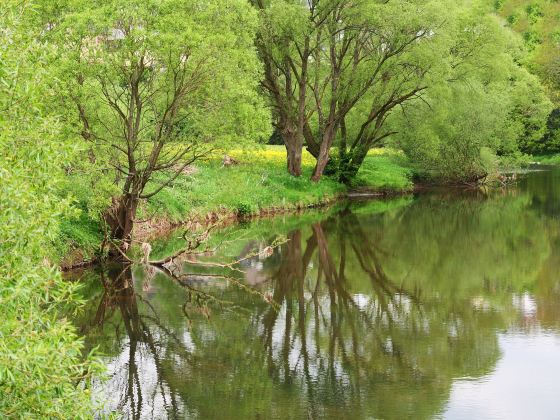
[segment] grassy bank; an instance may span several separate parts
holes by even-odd
[[[190,220],[213,220],[232,217],[236,215],[249,216],[270,212],[288,211],[321,205],[333,200],[345,193],[348,188],[330,177],[325,177],[318,183],[311,182],[310,178],[314,164],[314,158],[306,153],[303,158],[303,176],[295,178],[287,174],[285,149],[281,146],[268,146],[260,150],[248,152],[234,151],[230,153],[239,163],[225,167],[220,156],[198,162],[184,174],[180,175],[173,184],[143,204],[139,210],[138,218],[149,222],[137,224],[143,232]],[[97,220],[88,213],[88,202],[92,195],[87,186],[81,184],[78,176],[69,183],[81,211],[79,215],[62,223],[62,234],[58,242],[60,257],[66,256],[73,260],[90,259],[98,248],[103,236]],[[412,172],[404,158],[398,153],[382,150],[373,150],[366,159],[356,179],[356,185],[382,192],[399,192],[412,189]],[[153,182],[155,187],[161,179],[156,178]]]
[[[553,154],[541,155],[533,156],[531,160],[538,163],[548,165],[560,165],[560,153],[555,153],[557,154]]]
[[[409,195],[403,195],[380,200],[354,201],[350,203],[341,201],[329,206],[312,211],[287,214],[281,217],[265,218],[258,218],[249,223],[237,223],[229,225],[213,233],[206,244],[211,249],[217,249],[222,254],[227,254],[232,260],[243,254],[243,250],[247,245],[248,240],[270,244],[280,237],[287,237],[290,232],[299,229],[310,229],[312,224],[323,222],[331,217],[337,217],[338,213],[350,209],[353,214],[365,214],[369,215],[394,211],[401,209],[409,205],[414,199]],[[152,240],[152,259],[160,259],[173,254],[184,248],[185,240],[175,231]],[[225,242],[228,246],[223,246]]]

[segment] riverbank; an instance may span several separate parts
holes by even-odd
[[[528,376],[534,380],[523,390],[514,382],[509,393],[490,394],[498,409],[519,400],[515,408],[534,416],[534,399],[522,398],[533,390],[545,397],[538,418],[547,418],[556,410],[559,358],[550,370],[550,357],[560,352],[560,291],[557,274],[560,255],[560,229],[552,206],[560,193],[558,172],[538,171],[528,173],[529,182],[520,184],[516,191],[480,194],[473,190],[459,194],[455,188],[441,194],[421,194],[355,203],[340,202],[323,210],[232,225],[213,234],[207,246],[216,252],[189,257],[181,279],[156,274],[139,264],[132,267],[117,264],[71,274],[74,281],[81,284],[81,299],[87,303],[74,322],[85,337],[86,351],[97,347],[111,380],[97,382],[96,393],[106,402],[105,411],[149,417],[154,413],[183,418],[191,412],[202,418],[218,418],[227,406],[229,419],[246,419],[258,413],[262,418],[305,417],[311,412],[322,418],[345,418],[331,401],[350,401],[342,408],[360,418],[436,418],[443,413],[480,413],[481,404],[464,385],[464,377],[484,395],[487,381],[498,386],[507,378]],[[169,256],[185,246],[177,233],[153,242],[152,258]],[[232,270],[202,265],[206,262],[227,263],[246,258]],[[345,381],[361,381],[360,402],[350,386],[339,386]],[[289,240],[267,257],[266,246],[287,239]],[[121,388],[133,377],[134,400]],[[389,344],[398,342],[398,353],[406,363],[400,363]],[[341,369],[314,369],[331,364]],[[287,368],[290,377],[276,374]],[[527,375],[527,366],[539,375]],[[310,369],[302,367],[308,359]],[[403,394],[408,400],[403,409]]]
[[[197,163],[180,175],[171,187],[165,189],[149,200],[142,203],[138,213],[138,222],[135,227],[135,237],[144,238],[188,222],[204,224],[220,222],[225,224],[240,219],[289,212],[327,205],[348,194],[349,188],[326,175],[319,183],[310,182],[310,177],[314,164],[314,158],[306,152],[303,157],[303,175],[297,179],[287,174],[285,151],[282,146],[268,146],[260,150],[248,152],[234,151],[229,153],[238,163],[223,166],[221,155]],[[68,185],[68,192],[74,196],[79,213],[75,217],[62,220],[61,233],[56,245],[62,268],[69,268],[93,260],[103,238],[103,232],[97,218],[88,211],[94,198],[89,187],[76,176]],[[404,193],[412,190],[412,170],[403,155],[390,150],[379,149],[371,151],[359,172],[354,187],[382,194]],[[156,186],[160,180],[156,178],[153,182]]]
[[[539,164],[548,165],[560,165],[560,153],[556,153],[554,154],[540,155],[532,156],[532,160],[537,163]]]

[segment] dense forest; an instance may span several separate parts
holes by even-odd
[[[560,151],[560,3],[543,0],[111,0],[3,0],[0,14],[0,275],[2,282],[0,297],[4,315],[0,331],[0,415],[10,417],[90,417],[92,408],[88,384],[99,368],[93,357],[82,357],[82,341],[65,317],[80,306],[73,283],[63,281],[58,268],[67,255],[78,252],[84,257],[122,257],[130,249],[139,221],[152,217],[179,222],[195,212],[210,220],[223,214],[250,215],[270,207],[300,208],[329,201],[342,192],[358,188],[406,191],[415,183],[478,185],[504,181],[500,172]]]

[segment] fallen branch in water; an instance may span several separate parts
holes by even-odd
[[[233,304],[232,302],[223,301],[208,293],[197,289],[188,284],[190,278],[194,276],[228,281],[234,284],[241,289],[253,295],[260,297],[266,302],[276,307],[271,295],[270,294],[261,292],[245,284],[241,281],[231,276],[210,274],[192,273],[179,273],[171,267],[167,266],[164,266],[159,268],[161,272],[165,273],[171,278],[179,282],[183,286],[187,288],[194,293],[204,296],[205,300],[210,300],[220,304],[226,303]],[[179,269],[175,266],[177,270]]]
[[[193,261],[187,261],[188,264],[209,268],[222,268],[243,273],[243,271],[235,266],[242,262],[258,256],[264,259],[270,257],[273,253],[275,249],[284,244],[289,240],[286,237],[277,239],[270,245],[261,250],[248,254],[243,257],[231,262],[227,263]],[[150,264],[160,267],[165,265],[167,267],[173,264],[175,259],[179,256],[189,252],[186,250],[182,250],[172,256],[156,262],[150,262]]]
[[[142,262],[145,267],[158,270],[175,280],[205,301],[213,301],[221,305],[230,302],[224,302],[208,293],[194,288],[188,283],[195,277],[229,281],[230,282],[244,291],[261,298],[266,302],[274,306],[276,306],[270,294],[261,292],[249,286],[239,279],[230,275],[198,273],[182,273],[182,265],[177,261],[181,256],[188,255],[199,254],[202,252],[195,252],[200,246],[208,240],[211,231],[217,227],[217,224],[212,224],[205,231],[190,238],[186,238],[186,233],[183,237],[187,243],[185,247],[171,255],[162,259],[156,260],[149,260],[149,255],[151,248],[150,243],[142,243],[143,258]],[[241,263],[255,257],[268,258],[274,253],[274,250],[287,242],[288,238],[277,238],[272,244],[263,248],[247,254],[240,258],[228,263],[193,261],[188,261],[188,264],[195,265],[200,267],[228,269],[233,272],[244,274],[243,270],[237,267]],[[114,247],[122,257],[128,265],[136,262],[128,257],[121,247],[110,238],[106,236],[105,241]]]
[[[154,260],[148,261],[148,264],[160,267],[171,262],[175,259],[182,255],[191,253],[197,249],[202,244],[208,239],[210,232],[218,226],[217,223],[209,226],[206,230],[199,235],[195,236],[192,240],[185,238],[185,234],[183,237],[187,242],[187,247],[183,248],[174,254],[170,256],[163,259],[158,260]]]

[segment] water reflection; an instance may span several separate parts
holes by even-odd
[[[164,324],[168,321],[160,319],[160,313],[150,302],[152,295],[148,281],[144,282],[141,293],[136,293],[131,267],[112,266],[105,270],[98,271],[102,286],[102,292],[97,304],[94,316],[83,325],[81,332],[94,340],[103,347],[107,344],[116,344],[118,349],[109,350],[106,354],[113,354],[117,357],[110,357],[109,371],[112,375],[110,381],[102,386],[110,392],[104,398],[108,398],[107,405],[109,409],[125,413],[131,418],[140,418],[147,416],[146,410],[151,409],[151,417],[157,418],[165,413],[164,408],[169,407],[172,413],[180,413],[176,392],[166,377],[167,354],[172,351],[175,361],[187,361],[190,351],[176,334]]]
[[[267,258],[257,255],[242,262],[235,273],[237,280],[256,288],[258,295],[220,278],[224,270],[201,271],[186,260],[181,277],[173,279],[163,273],[141,267],[109,267],[82,274],[88,306],[79,324],[89,347],[99,346],[107,361],[110,378],[95,385],[106,402],[105,412],[116,410],[131,418],[332,418],[407,418],[458,417],[471,412],[456,402],[473,389],[461,385],[461,378],[484,381],[500,369],[508,335],[539,337],[543,332],[554,337],[560,326],[560,284],[556,274],[560,256],[557,225],[534,205],[534,198],[523,189],[499,194],[434,195],[417,198],[411,205],[378,212],[369,204],[349,207],[325,218],[317,215],[299,225],[289,221],[272,229],[263,222],[246,228],[246,241],[230,244],[224,254],[235,260],[262,248],[283,233],[290,239]],[[551,375],[549,383],[560,385]]]

